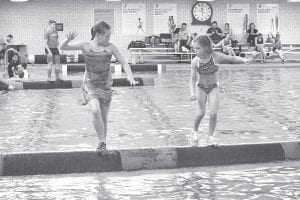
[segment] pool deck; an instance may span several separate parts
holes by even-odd
[[[113,150],[109,151],[104,155],[99,155],[94,151],[71,151],[49,152],[4,153],[0,154],[0,175],[5,176],[24,175],[47,174],[59,174],[76,173],[95,172],[118,171],[148,170],[153,169],[165,169],[190,167],[211,166],[221,165],[242,164],[270,162],[292,160],[300,160],[300,141],[294,142],[254,144],[224,145],[220,146],[190,147],[151,148],[145,149],[131,149]]]

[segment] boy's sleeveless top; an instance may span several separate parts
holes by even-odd
[[[113,81],[112,78],[110,68],[110,64],[112,55],[106,51],[98,52],[96,52],[92,50],[89,51],[89,52],[84,55],[86,66],[86,68],[83,83],[83,89],[85,92],[85,96],[87,101],[93,98],[97,98],[102,99],[109,101],[111,100],[111,89]]]

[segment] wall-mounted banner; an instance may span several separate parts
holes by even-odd
[[[274,34],[275,33],[279,31],[279,4],[257,4],[257,27],[258,31],[264,34],[266,34],[270,32]]]
[[[167,33],[172,33],[176,27],[177,19],[177,4],[171,3],[154,3],[154,34]]]
[[[146,34],[146,12],[145,3],[122,3],[122,33],[125,34]]]
[[[230,25],[230,27],[233,32],[233,34],[239,34],[246,33],[247,29],[248,29],[249,19],[249,4],[243,3],[234,3],[230,4],[227,4],[227,21]]]

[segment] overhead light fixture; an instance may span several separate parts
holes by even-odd
[[[300,0],[286,0],[289,2],[300,2]]]
[[[9,0],[12,2],[27,2],[29,0]]]
[[[118,2],[122,0],[106,0],[104,1],[113,2]]]

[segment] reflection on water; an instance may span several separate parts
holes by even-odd
[[[273,166],[283,164],[272,164],[272,166],[266,166],[255,169],[243,169],[244,166],[234,166],[229,169],[220,169],[211,167],[206,169],[201,168],[187,169],[166,170],[131,172],[119,172],[96,174],[51,175],[35,176],[9,177],[4,177],[0,178],[0,199],[89,199],[132,200],[138,199],[181,200],[207,200],[221,200],[258,199],[263,200],[274,199],[284,199],[295,200],[300,198],[300,170],[299,163],[293,165]]]
[[[299,140],[300,120],[300,69],[258,69],[240,69],[229,68],[220,70],[220,93],[221,99],[216,132],[218,141],[223,144],[268,142],[281,141],[292,141]],[[166,73],[159,75],[155,73],[137,73],[136,76],[149,76],[155,78],[155,87],[114,88],[114,95],[109,116],[108,139],[108,148],[146,147],[159,146],[187,145],[192,125],[196,107],[195,102],[189,101],[189,65],[176,66],[170,65]],[[91,121],[91,115],[87,106],[80,106],[78,101],[81,97],[81,89],[58,90],[27,90],[4,93],[0,95],[0,151],[56,150],[85,149],[94,148],[98,142]],[[201,138],[205,139],[208,129],[209,111],[200,126]],[[33,78],[41,79],[40,69],[31,73]],[[71,78],[81,78],[79,74],[71,74]]]

